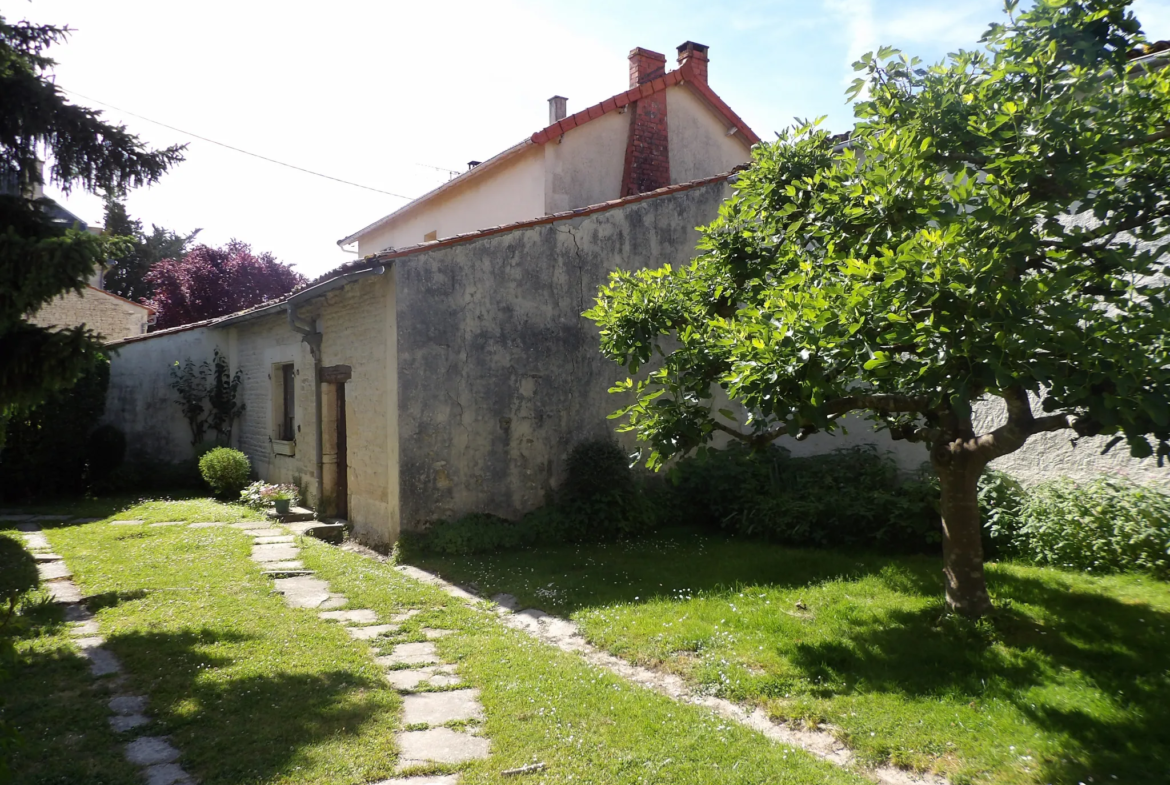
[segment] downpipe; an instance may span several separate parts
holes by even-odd
[[[315,418],[315,436],[316,500],[319,509],[323,503],[323,457],[322,392],[320,380],[322,359],[321,352],[322,334],[316,330],[314,325],[298,319],[295,306],[290,303],[287,311],[288,325],[293,331],[302,335],[302,341],[308,345],[313,359],[313,375]]]

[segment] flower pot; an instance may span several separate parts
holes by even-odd
[[[291,499],[274,499],[273,501],[276,513],[280,515],[287,515],[290,511]]]

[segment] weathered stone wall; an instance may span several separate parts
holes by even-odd
[[[432,520],[477,511],[515,517],[543,503],[546,493],[560,482],[565,458],[576,442],[613,434],[614,422],[607,417],[621,402],[606,390],[625,373],[599,356],[597,327],[579,315],[591,306],[599,286],[613,269],[683,263],[691,257],[698,236],[695,227],[712,219],[729,190],[723,181],[573,219],[523,229],[396,259],[401,525],[412,529]]]
[[[34,324],[46,327],[72,327],[84,324],[108,341],[112,341],[143,334],[146,329],[149,312],[143,307],[92,287],[86,287],[81,293],[69,292],[55,298],[47,304],[29,320]]]
[[[177,461],[190,459],[194,455],[189,428],[180,410],[175,392],[170,388],[170,369],[176,361],[183,363],[188,357],[198,362],[210,360],[217,345],[224,352],[228,351],[227,336],[204,329],[193,329],[159,336],[118,346],[112,358],[109,389],[103,421],[119,427],[127,436],[127,458],[132,460]]]
[[[324,366],[349,365],[353,376],[345,384],[348,469],[348,514],[356,536],[371,542],[392,542],[398,534],[397,477],[391,471],[391,442],[396,443],[395,427],[396,419],[391,360],[393,349],[393,269],[388,269],[384,274],[363,279],[327,294],[321,312],[320,322],[323,335],[322,360]],[[327,433],[325,443],[327,448],[335,442],[330,438],[331,407],[326,406],[323,415]],[[330,461],[330,450],[326,449],[325,460]],[[331,491],[327,482],[326,495]]]

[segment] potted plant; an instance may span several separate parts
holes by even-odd
[[[270,497],[273,502],[276,514],[284,515],[289,513],[291,505],[297,500],[297,493],[294,487],[285,485],[278,485],[270,495]]]

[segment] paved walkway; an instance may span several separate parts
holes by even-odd
[[[432,640],[451,634],[450,630],[423,629],[428,641],[393,644],[389,654],[374,658],[384,668],[388,682],[403,695],[403,725],[408,729],[396,734],[400,753],[397,770],[402,776],[375,785],[456,785],[460,775],[411,777],[411,772],[433,770],[435,766],[449,766],[488,757],[491,743],[478,732],[484,716],[477,689],[464,688],[453,666],[443,661]],[[260,564],[290,607],[316,610],[320,618],[341,624],[354,640],[370,642],[374,656],[379,645],[400,631],[402,623],[420,611],[415,608],[383,620],[371,609],[349,608],[345,596],[332,592],[328,583],[314,576],[299,559],[299,549],[291,532],[297,525],[256,528],[254,524],[231,524],[254,537],[252,559]]]
[[[55,602],[61,605],[74,643],[82,656],[88,660],[91,674],[109,695],[107,704],[111,712],[108,721],[114,732],[133,736],[138,728],[152,721],[146,713],[147,696],[129,694],[124,690],[125,682],[120,661],[104,646],[105,641],[69,569],[60,555],[51,552],[49,543],[37,522],[69,520],[67,516],[37,516],[4,516],[8,520],[22,520],[17,526],[36,561],[40,580]],[[196,780],[186,773],[177,762],[181,752],[165,737],[137,735],[125,744],[124,754],[131,763],[140,767],[147,785],[196,785]],[[72,519],[73,523],[93,522],[88,519]]]

